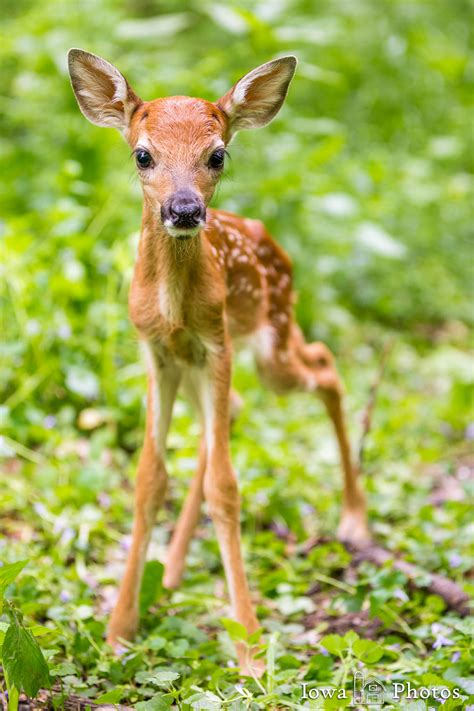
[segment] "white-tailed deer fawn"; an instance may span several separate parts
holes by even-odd
[[[252,634],[258,627],[243,564],[240,536],[240,505],[238,488],[229,453],[232,339],[246,340],[253,349],[260,374],[268,385],[282,391],[296,389],[321,397],[333,423],[340,450],[345,481],[339,536],[356,544],[368,539],[365,501],[352,460],[343,414],[341,385],[330,350],[322,343],[307,344],[293,317],[292,271],[289,259],[260,222],[207,208],[224,167],[227,144],[238,130],[261,127],[273,120],[283,103],[297,63],[293,56],[275,59],[251,71],[217,102],[180,96],[144,102],[135,94],[122,74],[104,59],[75,48],[68,53],[71,81],[81,111],[93,124],[118,128],[132,148],[144,194],[141,236],[129,301],[130,315],[146,353],[148,372],[147,420],[144,444],[138,468],[133,538],[117,603],[110,622],[108,640],[115,647],[121,638],[132,639],[138,626],[138,599],[147,548],[155,518],[165,494],[167,478],[165,463],[166,439],[176,394],[181,386],[200,414],[203,432],[197,471],[170,545],[165,571],[165,586],[176,587],[180,581],[189,542],[198,520],[202,499],[206,500],[216,530],[234,616]],[[244,673],[261,671],[262,666],[238,647],[239,662]]]

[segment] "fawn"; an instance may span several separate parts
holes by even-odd
[[[258,627],[241,553],[239,492],[229,453],[232,341],[246,341],[253,350],[261,378],[272,387],[282,391],[296,389],[320,396],[332,421],[338,441],[344,477],[343,507],[338,537],[359,545],[368,539],[365,499],[352,458],[344,421],[341,384],[330,351],[322,342],[307,344],[293,317],[292,270],[289,258],[265,230],[263,223],[207,207],[224,168],[227,145],[239,130],[264,126],[276,116],[284,101],[298,61],[292,55],[275,59],[246,74],[217,102],[181,96],[142,101],[115,67],[95,54],[71,48],[68,59],[72,86],[82,114],[95,125],[118,128],[132,148],[143,190],[142,230],[129,300],[130,315],[146,354],[148,378],[146,431],[138,468],[132,542],[118,599],[108,630],[108,642],[117,649],[121,639],[132,639],[138,627],[138,598],[147,549],[157,511],[164,499],[167,477],[165,465],[166,439],[177,391],[181,387],[200,415],[203,430],[198,467],[169,547],[163,583],[171,589],[179,584],[190,539],[198,521],[201,502],[205,498],[217,535],[234,617],[252,634]],[[264,665],[241,645],[236,648],[242,673],[261,674]]]

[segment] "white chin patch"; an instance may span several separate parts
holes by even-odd
[[[203,225],[199,225],[193,228],[181,228],[172,226],[165,223],[164,226],[168,234],[172,237],[180,239],[186,239],[191,238],[197,236],[202,229]]]

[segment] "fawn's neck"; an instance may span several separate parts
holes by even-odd
[[[182,242],[168,235],[162,226],[158,216],[145,202],[141,234],[131,291],[129,308],[132,320],[138,330],[147,337],[160,338],[160,328],[167,332],[179,330],[192,322],[194,330],[205,331],[208,337],[219,337],[222,341],[222,313],[225,300],[225,287],[213,261],[211,249],[203,230],[197,236]]]
[[[172,283],[175,287],[179,285],[185,288],[189,281],[196,279],[202,264],[202,238],[201,233],[188,239],[179,239],[168,235],[154,209],[145,199],[143,210],[141,235],[136,266],[136,277],[143,282],[158,282]]]

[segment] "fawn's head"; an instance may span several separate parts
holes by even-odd
[[[69,53],[69,70],[73,89],[82,113],[95,125],[117,128],[132,147],[145,198],[170,236],[182,238],[195,236],[205,224],[206,209],[224,167],[225,147],[238,130],[264,126],[275,117],[282,105],[296,67],[296,58],[291,56],[276,59],[260,66],[241,78],[228,93],[214,103],[202,99],[178,96],[144,102],[137,96],[121,73],[111,64],[97,56],[78,49],[71,49]]]

